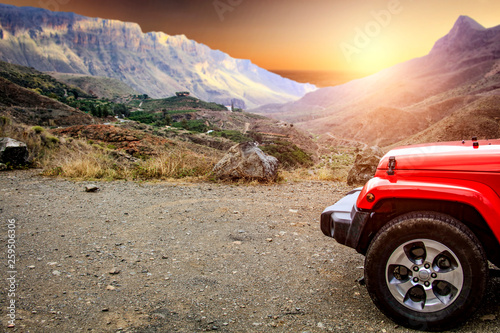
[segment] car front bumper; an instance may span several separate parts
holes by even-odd
[[[370,214],[369,212],[363,212],[357,209],[356,203],[362,188],[357,188],[349,193],[335,204],[325,209],[321,215],[321,230],[325,235],[333,238],[339,243],[356,249],[364,226],[369,218]]]

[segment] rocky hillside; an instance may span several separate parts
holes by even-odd
[[[48,73],[58,80],[72,86],[80,88],[88,94],[102,98],[117,101],[123,101],[130,95],[139,95],[140,93],[119,80],[105,77],[88,76],[79,74],[69,74],[52,72]]]
[[[32,125],[55,126],[64,126],[76,124],[92,124],[96,121],[93,117],[83,112],[74,109],[52,98],[45,96],[26,88],[20,86],[10,81],[0,77],[0,114],[9,117],[17,122]]]
[[[290,122],[319,134],[358,141],[371,145],[387,146],[403,140],[413,143],[423,141],[461,140],[473,134],[483,138],[500,137],[497,116],[500,108],[500,26],[486,29],[469,17],[463,16],[458,19],[450,33],[437,42],[429,55],[406,62],[380,72],[374,75],[338,86],[320,89],[307,95],[299,101],[282,105],[268,105],[254,111]]]
[[[210,171],[211,165],[237,143],[258,141],[271,154],[276,155],[284,167],[309,166],[315,159],[318,149],[311,137],[289,124],[239,110],[229,111],[225,105],[206,102],[190,96],[175,96],[164,99],[153,99],[145,95],[125,95],[118,98],[125,100],[124,104],[93,96],[75,87],[61,82],[48,75],[31,68],[0,62],[0,131],[6,136],[14,135],[19,141],[30,137],[31,152],[33,160],[43,160],[41,149],[52,149],[54,143],[61,143],[63,149],[81,164],[89,163],[95,164],[98,159],[106,166],[97,176],[117,177],[112,166],[115,160],[122,166],[119,177],[138,176],[144,172],[141,165],[135,165],[138,170],[129,171],[131,161],[147,160],[151,156],[156,162],[157,156],[160,170],[166,153],[175,162],[172,151],[190,160],[189,164],[200,164],[193,169]],[[88,156],[90,162],[78,161],[82,156]],[[57,167],[48,173],[60,174]],[[72,166],[67,168],[71,173],[76,169]],[[88,167],[78,167],[77,170],[88,170]],[[82,140],[86,143],[82,147],[78,140]],[[47,164],[59,163],[52,159]],[[146,177],[157,177],[147,172]]]
[[[188,39],[184,36],[172,36],[159,32],[143,33],[138,24],[84,17],[72,13],[52,12],[47,10],[25,7],[17,7],[0,4],[0,60],[15,63],[45,71],[101,76],[118,79],[138,91],[156,98],[161,98],[173,95],[178,91],[189,91],[193,95],[203,100],[229,105],[234,104],[241,108],[248,108],[270,103],[281,103],[297,100],[308,92],[314,91],[317,87],[307,84],[301,84],[267,71],[253,64],[248,60],[235,59],[224,53]]]

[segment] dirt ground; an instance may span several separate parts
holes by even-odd
[[[1,259],[2,263],[0,298],[1,332],[197,332],[201,331],[248,332],[413,332],[396,325],[377,310],[364,288],[355,281],[363,275],[363,256],[323,235],[319,228],[319,217],[323,209],[342,197],[349,189],[345,184],[330,182],[303,182],[272,185],[244,185],[114,182],[79,182],[39,177],[35,171],[0,172]],[[483,306],[466,324],[452,332],[499,332],[500,280],[492,279]],[[9,305],[15,300],[15,328],[9,328]],[[85,186],[96,184],[100,190],[93,193],[85,192]],[[15,254],[7,252],[12,234],[15,242]],[[8,262],[8,255],[14,255],[16,263]]]

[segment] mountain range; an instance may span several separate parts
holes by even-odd
[[[309,92],[316,90],[315,85],[298,83],[263,69],[253,64],[248,60],[234,59],[227,54],[191,40],[182,35],[170,36],[161,32],[143,33],[138,24],[80,16],[73,13],[53,12],[43,9],[0,4],[0,60],[34,68],[41,71],[109,77],[120,80],[139,92],[157,98],[172,96],[179,91],[188,91],[194,96],[204,100],[245,108],[250,108],[270,103],[285,103],[299,99]]]
[[[252,111],[289,122],[320,135],[326,140],[339,142],[343,139],[355,140],[364,144],[386,146],[398,143],[410,143],[469,139],[473,136],[485,138],[500,138],[500,26],[487,29],[469,17],[461,16],[448,34],[436,42],[429,54],[397,65],[365,78],[352,81],[338,86],[319,89],[308,94],[298,101],[277,105],[267,105]]]

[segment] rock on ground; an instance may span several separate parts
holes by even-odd
[[[0,163],[17,166],[22,165],[27,165],[28,161],[29,154],[26,143],[10,138],[4,137],[0,139]]]
[[[349,172],[347,180],[348,185],[363,185],[370,179],[374,176],[376,170],[381,158],[386,154],[378,147],[374,146],[375,147],[367,147],[357,155],[355,160],[354,165]]]
[[[271,181],[276,180],[278,168],[278,161],[275,157],[267,155],[252,142],[249,142],[236,145],[231,148],[221,161],[217,163],[213,170],[217,178],[226,179],[253,179],[265,181]]]

